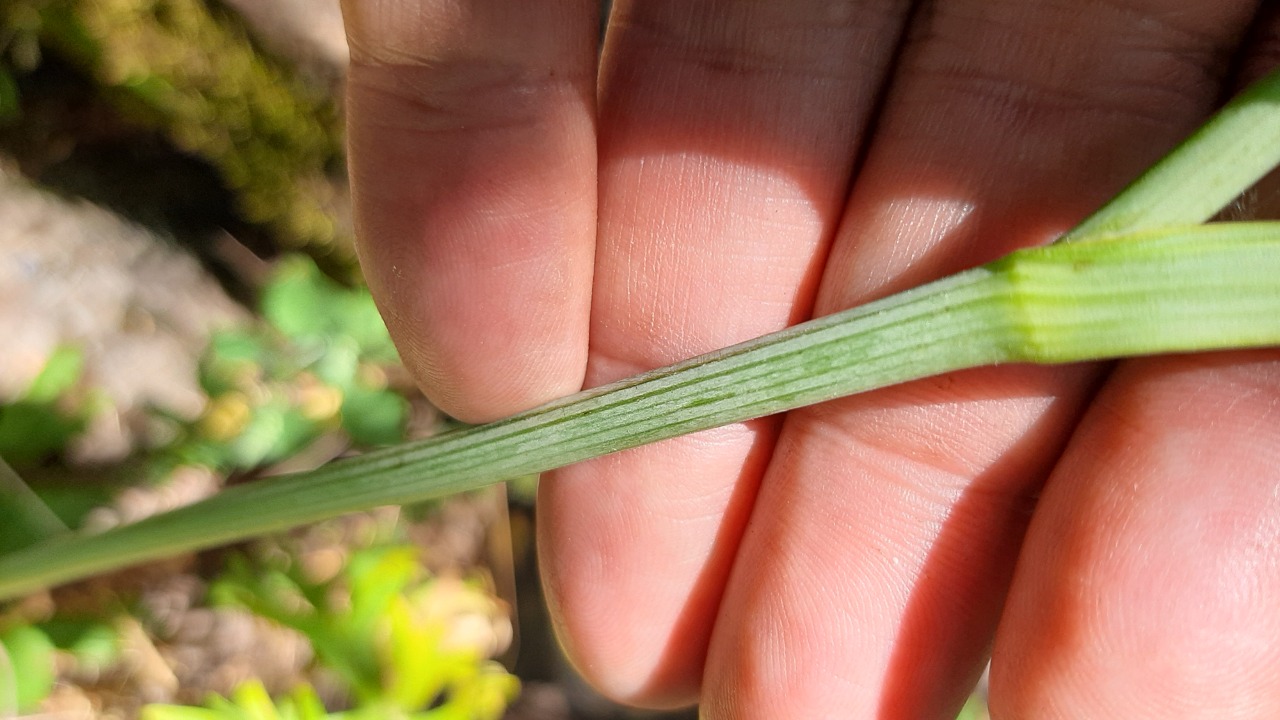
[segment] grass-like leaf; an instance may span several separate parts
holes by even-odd
[[[338,462],[315,471],[234,487],[207,501],[95,536],[65,535],[0,557],[0,598],[14,597],[36,589],[166,555],[218,545],[377,505],[412,503],[542,471],[638,445],[948,371],[997,363],[1058,363],[1133,355],[1280,344],[1280,223],[1200,224],[1246,189],[1280,159],[1280,118],[1274,118],[1280,73],[1244,96],[1065,239],[1079,241],[1016,252],[998,261],[859,307],[552,403],[500,421]]]
[[[4,461],[0,458],[0,552],[7,552],[31,545],[66,532],[67,528],[56,515]]]
[[[1070,241],[1105,233],[1128,232],[1140,229],[1206,222],[1280,163],[1280,71],[1275,71],[1260,80],[1232,100],[1181,145],[1144,173],[1102,208],[1071,230],[1062,240]]]

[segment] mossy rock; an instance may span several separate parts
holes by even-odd
[[[0,14],[0,28],[13,38],[36,36],[43,51],[55,53],[89,76],[116,110],[131,120],[161,131],[176,147],[211,164],[234,194],[237,212],[249,222],[267,229],[283,249],[301,249],[319,258],[326,267],[354,269],[354,254],[348,232],[335,220],[341,200],[333,181],[342,171],[341,119],[329,88],[311,86],[294,76],[285,64],[260,51],[237,15],[221,6],[204,0],[11,0]],[[19,46],[1,50],[0,68],[9,65],[11,74],[24,71],[14,59]]]

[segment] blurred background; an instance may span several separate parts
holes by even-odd
[[[340,456],[431,434],[447,423],[413,388],[362,285],[353,250],[343,155],[341,95],[347,55],[337,0],[0,0],[0,356],[0,455],[70,527],[107,528],[206,497],[226,485],[315,466]],[[552,640],[533,561],[534,477],[507,486],[420,507],[389,508],[63,587],[0,607],[0,717],[115,718],[320,718],[345,709],[345,717],[483,719],[694,718],[696,713],[642,714],[607,703],[578,681]],[[0,489],[18,481],[0,465]]]

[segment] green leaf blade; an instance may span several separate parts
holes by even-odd
[[[1014,323],[1025,329],[1018,358],[1031,362],[1058,363],[1127,356],[1280,345],[1280,222],[1215,224],[1135,233],[1104,240],[1094,239],[1032,251],[1017,252],[998,262],[1010,276],[1020,317]]]
[[[1111,234],[1165,226],[1191,225],[1206,222],[1280,163],[1280,69],[1266,76],[1239,95],[1172,152],[1142,175],[1104,207],[1074,228],[1060,241],[1075,241],[1094,235]]]

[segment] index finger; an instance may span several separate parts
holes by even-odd
[[[595,92],[597,13],[596,2],[508,3],[497,0],[349,0],[342,3],[352,58],[348,90],[348,137],[354,213],[360,257],[368,282],[405,362],[434,403],[453,416],[475,423],[506,415],[580,388],[585,366],[596,209]]]

